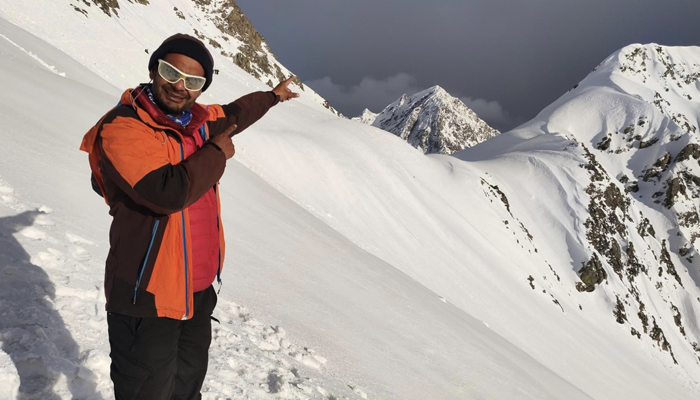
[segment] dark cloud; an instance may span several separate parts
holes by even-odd
[[[334,107],[345,111],[346,116],[351,117],[357,116],[366,108],[376,113],[380,112],[388,105],[404,94],[412,94],[422,90],[416,83],[416,79],[406,73],[400,73],[385,79],[377,79],[370,77],[365,77],[357,85],[346,86],[333,82],[332,78],[326,77],[316,80],[305,81],[307,85],[325,97]]]
[[[462,97],[459,99],[463,102],[478,115],[491,126],[502,131],[512,128],[525,122],[525,118],[511,116],[509,112],[505,111],[502,106],[498,101],[490,101],[482,99],[474,99],[466,97]]]
[[[413,78],[405,87],[420,90],[439,84],[453,95],[470,101],[492,116],[484,119],[499,120],[506,128],[530,118],[573,86],[611,53],[629,44],[654,42],[665,45],[697,45],[700,41],[700,0],[596,0],[578,1],[544,0],[527,1],[517,0],[361,0],[350,1],[330,0],[236,0],[243,10],[266,39],[281,62],[307,82],[316,82],[319,92],[343,113],[353,116],[364,92],[367,96],[393,93],[390,81],[403,73]],[[376,111],[397,98],[400,94],[377,107],[378,98],[368,97],[363,104]],[[363,86],[363,82],[372,82],[385,88],[374,92]],[[343,93],[336,102],[332,97]],[[357,102],[343,100],[348,96]]]
[[[345,111],[348,117],[353,117],[358,115],[366,108],[375,113],[382,111],[385,107],[396,100],[404,94],[410,95],[421,91],[426,88],[419,86],[415,77],[405,73],[400,73],[384,79],[376,79],[372,77],[364,77],[357,85],[347,86],[335,83],[331,77],[325,77],[320,79],[306,81],[307,85],[325,97],[335,107]],[[499,102],[482,99],[475,99],[468,97],[460,97],[460,100],[473,110],[483,119],[491,125],[499,129],[512,126],[523,121],[514,119],[509,113],[505,111]]]

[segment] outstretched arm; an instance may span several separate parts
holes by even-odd
[[[294,75],[278,84],[272,91],[264,92],[255,92],[244,96],[231,103],[221,106],[210,106],[219,109],[213,113],[218,115],[214,120],[210,120],[209,125],[210,136],[214,137],[221,134],[226,128],[234,124],[238,126],[232,135],[235,135],[242,132],[265,115],[269,109],[279,102],[288,100],[299,97],[299,94],[290,90],[289,86],[294,78]]]

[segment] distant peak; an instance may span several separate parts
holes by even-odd
[[[410,96],[412,98],[420,98],[428,96],[436,96],[441,98],[452,97],[445,89],[438,85],[436,85]]]
[[[365,107],[364,111],[358,116],[351,119],[357,121],[370,125],[374,122],[378,114],[375,113],[366,108]]]

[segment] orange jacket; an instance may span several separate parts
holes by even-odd
[[[93,179],[109,207],[113,220],[110,231],[110,248],[106,262],[105,279],[106,311],[140,317],[156,316],[177,319],[190,319],[193,314],[191,239],[189,229],[188,207],[214,186],[217,194],[220,237],[220,272],[223,265],[225,248],[217,183],[225,170],[226,156],[214,145],[207,144],[185,159],[183,148],[183,128],[169,120],[152,116],[133,98],[141,89],[125,91],[118,106],[109,111],[83,138],[81,150],[88,152]],[[273,92],[255,92],[224,106],[211,105],[206,108],[196,103],[192,108],[193,119],[187,128],[196,130],[203,126],[202,132],[207,139],[221,133],[233,123],[239,125],[234,133],[239,133],[263,116],[279,100]]]

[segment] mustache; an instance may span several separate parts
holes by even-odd
[[[189,99],[190,97],[190,92],[185,89],[179,90],[172,84],[168,84],[168,86],[167,87],[163,86],[163,90],[175,95]]]

